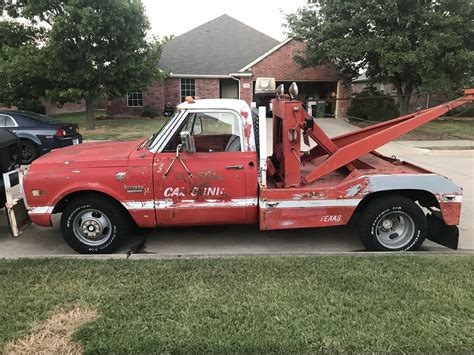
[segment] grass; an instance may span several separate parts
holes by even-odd
[[[436,120],[426,124],[415,130],[399,138],[401,140],[474,140],[474,121],[465,121],[443,120]],[[368,123],[355,120],[349,122],[360,127],[366,127],[375,124],[375,122]]]
[[[96,120],[96,130],[91,131],[85,130],[85,123],[86,119],[85,112],[79,113],[70,113],[53,115],[51,116],[65,122],[75,123],[79,125],[81,133],[86,140],[128,140],[148,137],[160,129],[167,120],[163,118],[148,119],[150,118],[126,118],[107,120]],[[444,120],[431,122],[400,138],[403,140],[454,140],[462,139],[469,140],[474,140],[474,121],[454,121]],[[362,127],[365,124],[358,122],[351,122]],[[97,110],[96,115],[100,116],[104,113]]]
[[[407,140],[419,140],[423,139],[428,140],[447,140],[451,139],[474,140],[474,121],[461,121],[437,120],[426,124],[414,131],[408,134],[402,139]]]
[[[72,336],[88,353],[210,352],[221,353],[374,352],[424,352],[428,353],[469,352],[474,351],[474,295],[474,258],[469,256],[340,256],[314,257],[275,257],[148,261],[126,260],[93,261],[89,260],[32,260],[0,261],[0,350],[9,341],[25,336],[37,324],[45,321],[55,309],[81,304],[97,310],[99,317],[93,322],[84,325]]]
[[[148,119],[150,118],[127,118],[104,120],[96,120],[96,130],[86,130],[85,126],[86,118],[86,112],[80,112],[78,113],[68,113],[52,115],[55,118],[63,122],[75,123],[79,125],[80,131],[84,139],[89,140],[128,140],[132,139],[145,138],[150,136],[161,128],[166,121],[166,119],[160,118]],[[97,111],[95,116],[103,115],[103,112]]]

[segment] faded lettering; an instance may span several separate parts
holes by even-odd
[[[206,187],[202,188],[198,187],[194,187],[191,191],[190,195],[194,197],[199,196],[212,196],[216,197],[225,195],[226,191],[224,187]],[[182,197],[186,196],[186,189],[177,187],[175,188],[169,187],[164,190],[164,197]]]
[[[342,219],[342,215],[324,215],[326,216],[322,216],[320,221],[323,222],[340,222]]]

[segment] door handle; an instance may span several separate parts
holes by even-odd
[[[225,168],[231,170],[242,170],[244,168],[243,165],[228,165],[230,166],[226,166]]]

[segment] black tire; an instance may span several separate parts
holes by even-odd
[[[127,233],[131,225],[131,218],[123,208],[114,200],[103,196],[93,195],[85,195],[68,203],[64,209],[61,219],[61,231],[64,239],[69,246],[76,251],[82,254],[104,254],[113,252],[119,247],[123,238]]]
[[[39,152],[37,146],[32,141],[26,140],[20,140],[19,146],[20,154],[20,163],[24,165],[26,165],[30,164],[36,159],[39,157]]]
[[[360,215],[359,224],[359,236],[362,243],[367,250],[378,251],[407,251],[418,250],[423,243],[426,237],[428,228],[426,216],[420,207],[414,202],[406,197],[394,195],[377,198],[367,204]]]

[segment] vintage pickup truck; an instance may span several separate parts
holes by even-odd
[[[130,227],[193,226],[223,224],[258,224],[261,230],[317,227],[343,225],[356,218],[361,241],[368,250],[417,250],[427,237],[436,240],[443,236],[456,245],[463,190],[447,178],[395,158],[382,156],[375,149],[456,107],[474,99],[474,90],[467,90],[464,97],[452,102],[330,139],[306,112],[301,102],[295,100],[297,87],[292,85],[289,97],[280,86],[273,104],[273,154],[267,157],[266,119],[263,111],[259,118],[243,100],[217,99],[201,100],[190,98],[180,105],[161,130],[145,140],[83,144],[54,151],[36,160],[22,180],[24,193],[31,221],[39,226],[52,226],[52,214],[61,213],[61,231],[66,242],[79,253],[106,253],[114,251],[120,244]]]

